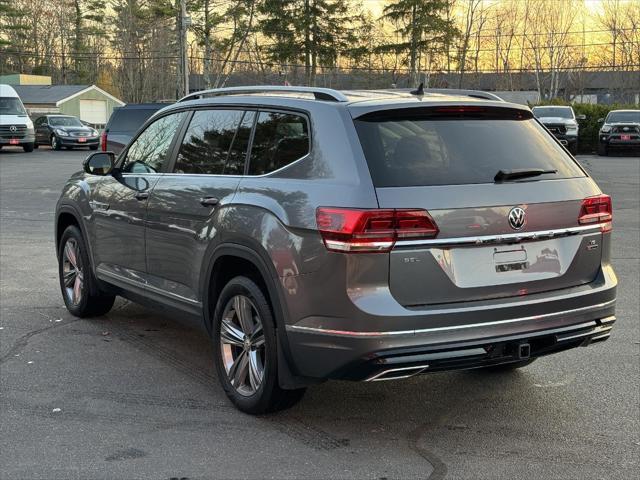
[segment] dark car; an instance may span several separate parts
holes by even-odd
[[[150,116],[162,108],[166,107],[169,103],[146,103],[142,104],[128,104],[122,107],[118,107],[114,109],[105,128],[102,133],[101,140],[101,150],[106,151],[111,151],[117,154],[126,146],[134,135]]]
[[[630,149],[640,151],[640,110],[613,110],[608,113],[606,119],[598,119],[603,124],[599,131],[598,150],[598,154],[605,157],[612,149]]]
[[[35,144],[36,148],[40,145],[50,145],[52,149],[59,150],[63,148],[70,149],[81,147],[87,147],[93,150],[97,150],[99,143],[99,132],[95,129],[86,125],[77,117],[66,115],[47,115],[37,118],[34,123],[35,133]]]
[[[218,380],[233,403],[244,412],[261,413],[288,407],[300,398],[306,386],[329,379],[361,381],[393,380],[441,370],[480,368],[507,370],[526,366],[539,357],[608,339],[614,323],[617,279],[611,264],[612,200],[523,105],[458,95],[336,90],[306,87],[233,87],[194,94],[162,110],[148,120],[117,159],[111,152],[94,152],[64,187],[57,206],[55,228],[61,292],[67,309],[76,316],[102,315],[110,310],[117,295],[163,309],[197,317],[211,335]]]

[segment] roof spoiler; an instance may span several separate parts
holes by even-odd
[[[445,94],[465,96],[487,100],[497,101],[504,102],[504,100],[498,96],[492,93],[483,91],[476,90],[462,89],[438,88],[429,88],[424,90],[424,92],[431,93]]]

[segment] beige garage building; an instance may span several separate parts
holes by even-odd
[[[114,108],[125,105],[122,101],[95,85],[52,85],[51,77],[47,76],[22,74],[0,75],[0,83],[12,85],[21,98],[30,115],[34,119],[42,114],[58,113],[76,116],[98,128],[103,127],[107,122]]]
[[[13,86],[33,119],[43,114],[58,113],[77,116],[82,120],[98,128],[102,128],[107,122],[114,108],[125,105],[120,100],[94,85],[54,85],[50,86],[32,85]]]

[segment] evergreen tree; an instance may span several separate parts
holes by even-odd
[[[333,68],[337,65],[339,55],[352,47],[356,41],[354,31],[360,18],[359,14],[353,14],[354,8],[353,2],[342,0],[264,0],[259,9],[264,18],[260,22],[261,32],[274,43],[267,46],[268,57],[273,61],[280,63],[304,63],[305,71],[305,82],[309,85],[314,85],[318,66]]]
[[[447,20],[446,14],[449,4],[449,0],[396,0],[383,9],[383,18],[390,21],[395,27],[395,32],[401,35],[403,41],[385,44],[378,48],[382,51],[406,55],[409,68],[411,87],[418,83],[418,73],[423,54],[427,55],[428,59],[432,58],[435,54],[442,53],[458,33],[457,29],[452,20]]]

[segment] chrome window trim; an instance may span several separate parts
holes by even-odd
[[[396,242],[395,247],[425,246],[462,245],[479,245],[499,243],[527,241],[556,238],[592,232],[595,233],[601,230],[600,224],[582,226],[550,230],[530,232],[525,232],[509,234],[478,236],[442,238],[415,240],[400,240]]]
[[[287,325],[286,330],[290,331],[347,337],[357,337],[361,338],[374,337],[387,337],[407,335],[414,335],[428,333],[459,330],[473,328],[479,328],[541,319],[546,318],[551,318],[565,315],[578,313],[590,310],[606,308],[614,304],[616,300],[615,299],[603,303],[562,311],[498,321],[488,322],[422,329],[395,331],[374,332],[358,331],[347,331],[309,327],[294,325]]]

